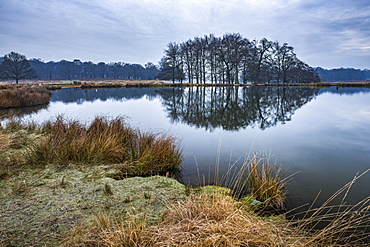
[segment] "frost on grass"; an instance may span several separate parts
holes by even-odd
[[[88,223],[99,213],[109,214],[124,218],[141,215],[149,225],[158,222],[166,209],[167,203],[173,200],[185,198],[185,187],[173,179],[159,176],[143,178],[138,177],[116,180],[105,176],[112,172],[109,167],[100,166],[83,170],[70,169],[60,170],[50,168],[37,171],[33,170],[26,170],[15,176],[0,181],[0,231],[2,236],[0,240],[0,246],[54,246],[61,241],[74,225]]]

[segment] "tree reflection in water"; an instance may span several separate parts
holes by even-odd
[[[230,131],[236,131],[249,126],[253,128],[257,126],[262,130],[274,126],[279,122],[283,124],[290,120],[295,111],[313,99],[318,93],[320,89],[295,87],[275,87],[254,86],[250,87],[199,87],[164,89],[157,90],[163,99],[163,103],[166,107],[168,115],[172,122],[179,122],[205,129],[212,131],[217,128],[221,128]]]

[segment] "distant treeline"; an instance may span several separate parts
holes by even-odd
[[[370,78],[370,70],[367,69],[363,70],[351,68],[347,68],[331,69],[330,70],[321,68],[322,67],[318,67],[314,69],[319,75],[322,81],[352,81],[365,80],[369,80]]]
[[[40,59],[30,59],[29,62],[36,71],[39,79],[51,80],[56,79],[63,79],[67,80],[80,79],[99,79],[103,78],[122,79],[138,79],[149,80],[154,79],[159,72],[158,67],[152,63],[146,63],[144,68],[141,64],[132,64],[120,62],[108,63],[100,62],[96,64],[92,62],[83,62],[77,59],[73,61],[62,60],[58,62],[51,61],[49,62],[44,62]]]
[[[249,40],[238,33],[224,34],[223,37],[217,37],[212,34],[201,37],[196,37],[185,42],[181,43],[170,42],[167,46],[164,56],[160,61],[161,71],[158,75],[158,79],[169,79],[175,82],[175,80],[181,81],[186,80],[190,83],[225,83],[229,84],[244,83],[289,83],[287,82],[304,83],[321,81],[316,72],[309,65],[298,59],[294,52],[294,48],[286,43],[281,44],[277,41],[273,42],[266,39],[258,40]]]

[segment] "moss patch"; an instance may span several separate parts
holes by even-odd
[[[128,218],[134,216],[142,216],[146,221],[148,225],[158,222],[166,209],[166,205],[171,201],[185,198],[185,186],[173,179],[159,176],[155,176],[146,178],[138,177],[116,180],[105,176],[112,171],[110,167],[102,166],[83,170],[71,169],[57,170],[52,167],[41,170],[26,170],[21,172],[16,176],[11,176],[0,181],[0,231],[2,236],[0,240],[0,246],[57,246],[72,227],[79,223],[86,223],[92,220],[94,216],[100,213],[112,214],[116,217]]]

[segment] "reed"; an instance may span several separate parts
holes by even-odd
[[[22,87],[18,88],[8,88],[0,90],[0,109],[15,108],[21,107],[25,107],[41,105],[49,103],[51,94],[46,88],[42,87]]]
[[[217,159],[214,169],[214,173],[213,177],[209,176],[207,181],[200,178],[200,174],[198,172],[199,182],[200,185],[212,184],[218,186],[226,187],[232,190],[234,197],[238,199],[248,194],[259,201],[262,202],[264,211],[277,210],[284,209],[284,202],[286,198],[287,190],[286,189],[290,179],[294,174],[286,176],[287,171],[275,163],[271,163],[271,155],[260,152],[256,152],[252,155],[248,155],[242,164],[243,165],[238,165],[238,159],[233,163],[230,162],[225,172],[220,176],[220,171],[219,156]]]
[[[107,117],[96,117],[89,126],[86,126],[79,121],[75,120],[67,120],[62,116],[58,116],[55,120],[46,122],[40,127],[41,131],[44,135],[43,139],[32,146],[29,151],[27,157],[28,162],[32,164],[46,164],[51,163],[63,166],[67,166],[71,164],[93,165],[102,164],[116,164],[122,171],[120,176],[148,175],[157,174],[164,174],[170,170],[178,169],[181,163],[181,152],[174,137],[162,133],[156,134],[143,132],[132,128],[127,125],[121,116],[111,120]]]
[[[269,157],[259,157],[255,154],[252,159],[248,166],[248,185],[249,193],[258,200],[264,203],[265,208],[284,209],[284,202],[286,198],[286,188],[288,184],[288,178],[284,178],[285,172],[281,167],[271,163]]]
[[[297,234],[304,234],[309,236],[306,241],[306,245],[327,246],[369,246],[370,240],[369,231],[368,227],[370,223],[370,196],[367,197],[353,205],[346,204],[346,199],[354,183],[370,171],[370,169],[368,169],[359,175],[357,175],[349,182],[337,191],[320,206],[316,207],[313,206],[319,194],[309,209],[301,213],[291,216],[293,218],[290,222],[290,226],[294,229]],[[341,203],[338,205],[333,203],[333,201],[341,198]]]

